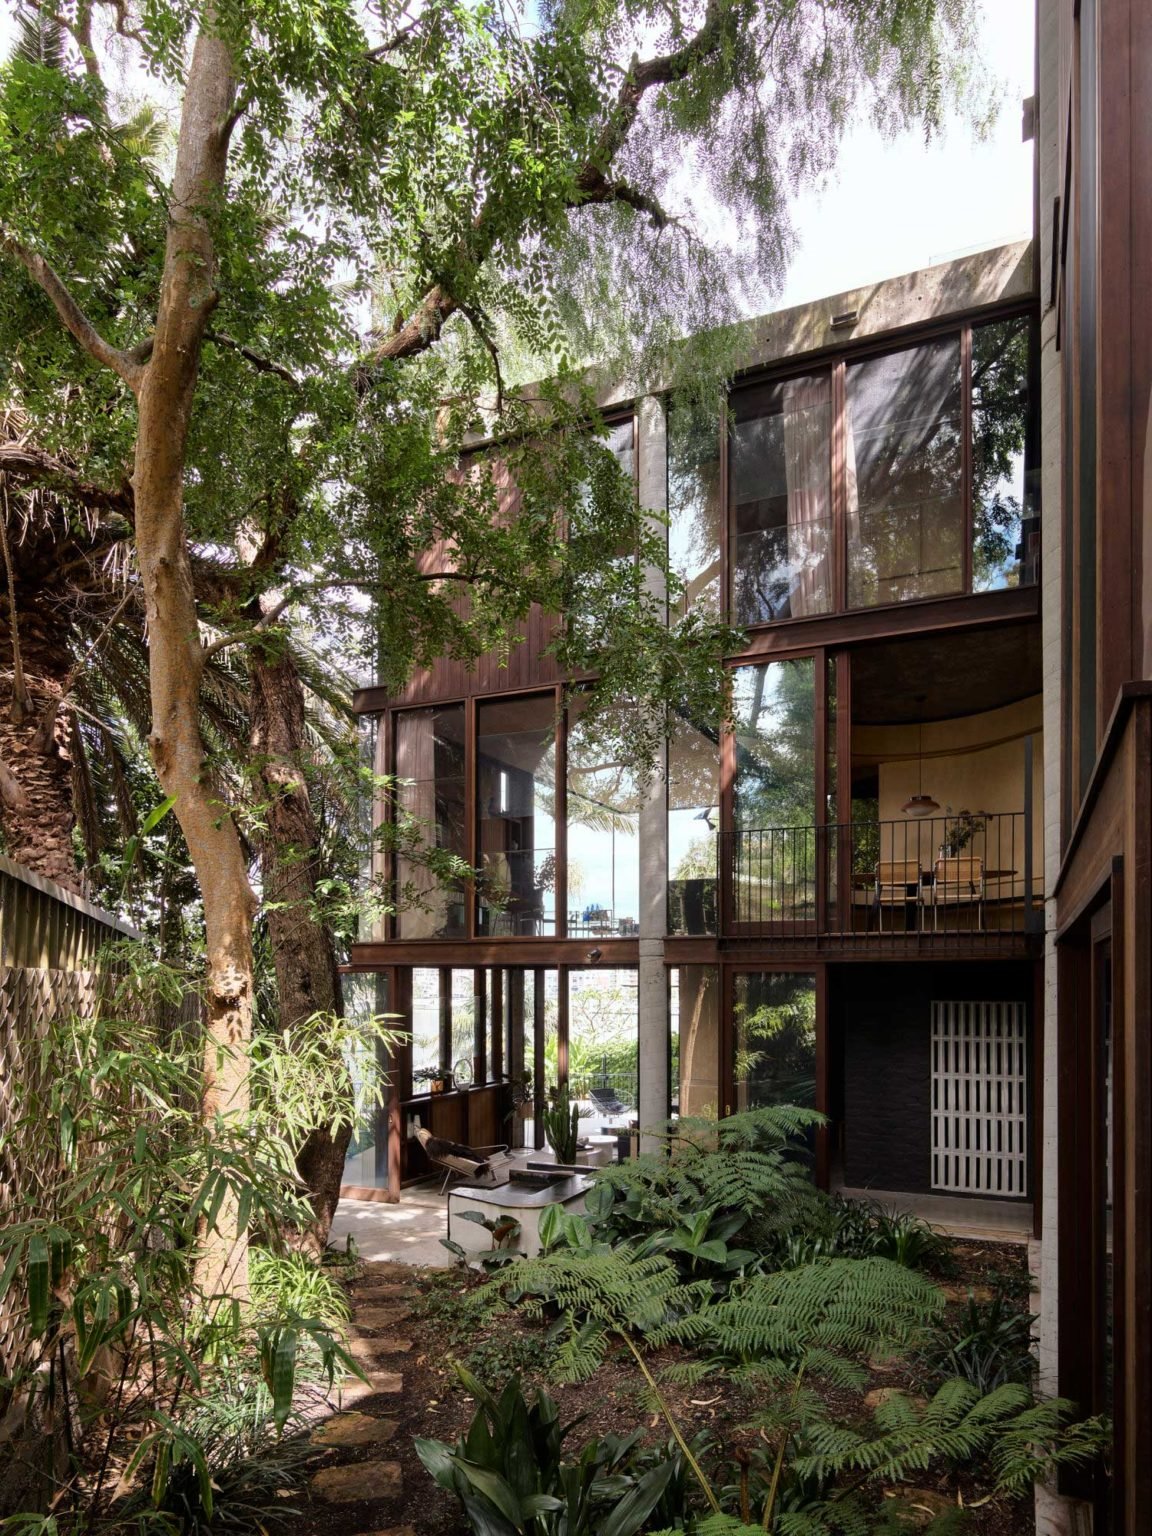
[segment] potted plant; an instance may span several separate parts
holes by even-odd
[[[559,1164],[574,1164],[579,1148],[579,1124],[582,1114],[579,1104],[572,1101],[567,1084],[560,1087],[549,1088],[548,1102],[543,1108],[541,1117],[546,1139]]]
[[[989,814],[981,811],[973,812],[965,809],[953,814],[950,806],[945,813],[945,835],[939,851],[940,857],[958,857],[978,833],[984,830]]]
[[[450,1084],[451,1074],[440,1067],[428,1067],[419,1069],[413,1072],[412,1077],[413,1088],[425,1087],[429,1093],[436,1094],[446,1092]]]

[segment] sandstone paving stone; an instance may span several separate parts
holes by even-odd
[[[381,1418],[355,1411],[336,1415],[322,1423],[312,1432],[311,1439],[312,1443],[325,1446],[338,1447],[383,1444],[392,1439],[398,1428],[397,1420]]]
[[[367,1461],[323,1469],[315,1474],[310,1481],[311,1490],[324,1500],[334,1503],[352,1503],[395,1497],[402,1488],[402,1471],[400,1463],[395,1461]]]
[[[333,1397],[338,1395],[341,1406],[352,1404],[379,1394],[397,1394],[402,1391],[403,1379],[401,1373],[392,1371],[374,1371],[370,1369],[368,1373],[369,1380],[366,1383],[355,1377],[350,1377],[342,1384],[338,1384],[333,1390]]]
[[[353,1325],[358,1328],[373,1330],[391,1329],[408,1320],[411,1316],[411,1308],[402,1305],[387,1307],[364,1306],[354,1310]]]

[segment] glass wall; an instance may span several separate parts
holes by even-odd
[[[716,932],[717,831],[719,823],[720,777],[719,746],[715,733],[701,730],[682,717],[674,716],[668,744],[668,930],[674,934],[704,934]]]
[[[356,1094],[358,1112],[346,1155],[342,1181],[346,1185],[370,1188],[387,1185],[387,1106],[376,1102],[386,1082],[390,1064],[388,1052],[381,1042],[368,1037],[367,1033],[346,1056],[346,1063]],[[347,1018],[364,1022],[389,1011],[387,976],[351,973],[343,978],[344,1007]]]
[[[441,1060],[441,1010],[440,969],[428,967],[412,969],[411,1011],[410,1028],[412,1039],[412,1072],[414,1088],[418,1092],[427,1091],[427,1082],[434,1078],[449,1064]]]
[[[1039,538],[1038,495],[1038,465],[1035,452],[1029,394],[1030,359],[1033,323],[1029,317],[1019,316],[972,328],[972,445],[973,587],[977,592],[1012,587],[1035,580]]]
[[[816,1106],[816,979],[813,973],[785,972],[741,972],[734,979],[734,1022],[735,1050],[734,1075],[737,1106],[740,1110],[778,1104],[790,1104],[812,1108]]]
[[[724,1107],[720,1102],[720,981],[717,967],[692,965],[672,967],[669,972],[670,1004],[670,1079],[673,1094],[672,1115],[718,1117]]]
[[[434,849],[466,858],[464,707],[455,704],[397,712],[394,716],[397,817],[397,937],[405,939],[457,937],[464,934],[464,895],[458,886],[442,882],[424,856]]]
[[[585,699],[576,694],[569,703],[567,755],[567,895],[569,936],[635,935],[638,930],[639,898],[639,794],[636,779],[625,750],[605,745],[584,722]]]
[[[556,930],[555,816],[556,812],[555,697],[551,694],[522,698],[486,700],[477,704],[477,788],[478,844],[481,879],[478,890],[477,928],[480,935],[553,935]]]
[[[638,1100],[638,978],[635,968],[609,969],[595,968],[568,971],[568,1081],[571,1094],[585,1112],[590,1135],[626,1125],[637,1113]]]
[[[668,418],[668,460],[669,566],[685,587],[677,616],[699,606],[719,615],[722,605],[721,554],[722,507],[720,465],[720,421],[718,409],[707,410],[690,401],[671,405]]]
[[[815,671],[813,657],[804,657],[736,669],[734,680],[736,771],[734,794],[734,917],[737,922],[807,921],[815,917],[816,839]]]
[[[741,390],[733,396],[729,484],[734,548],[732,605],[735,622],[751,624],[828,612],[832,606],[831,380],[828,371]]]
[[[964,581],[965,512],[962,498],[963,432],[960,338],[956,335],[847,365],[846,374],[845,478],[848,542],[848,603],[851,608],[878,605],[962,591]]]

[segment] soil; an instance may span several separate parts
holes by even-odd
[[[324,1497],[313,1483],[290,1499],[298,1514],[290,1528],[301,1536],[469,1536],[456,1500],[435,1485],[414,1451],[417,1436],[453,1442],[471,1419],[475,1406],[456,1378],[453,1361],[461,1361],[491,1386],[499,1386],[517,1369],[533,1384],[546,1385],[539,1364],[548,1351],[543,1328],[495,1318],[478,1331],[472,1320],[463,1325],[452,1300],[477,1280],[458,1271],[420,1271],[397,1265],[368,1265],[351,1287],[355,1321],[368,1321],[381,1304],[381,1284],[388,1290],[387,1333],[378,1338],[384,1371],[373,1379],[398,1390],[370,1393],[362,1388],[342,1405],[347,1413],[388,1420],[384,1435],[348,1417],[348,1444],[315,1444],[308,1474],[322,1473],[321,1486],[337,1487],[340,1503]],[[610,1356],[590,1381],[576,1385],[546,1384],[565,1421],[578,1420],[569,1442],[575,1449],[587,1439],[644,1426],[646,1443],[663,1444],[669,1439],[664,1421],[650,1410],[634,1360],[623,1350]],[[964,1306],[969,1289],[981,1300],[1002,1289],[1021,1309],[1031,1308],[1025,1248],[1021,1245],[956,1241],[951,1272],[939,1276],[953,1310]],[[730,1453],[753,1439],[742,1426],[751,1404],[726,1377],[715,1375],[692,1387],[668,1386],[664,1392],[687,1438],[704,1430]],[[968,1529],[976,1536],[1033,1536],[1033,1513],[1030,1499],[1020,1504],[991,1503],[973,1510]],[[925,1522],[955,1499],[944,1479],[924,1474],[915,1491]],[[875,1360],[865,1393],[916,1389],[905,1367]],[[825,1395],[849,1419],[861,1417],[860,1400],[848,1392]],[[363,1363],[372,1346],[367,1339],[356,1352]],[[979,1495],[978,1488],[960,1486],[966,1500]],[[312,1440],[328,1438],[334,1420]],[[396,1317],[396,1306],[412,1309],[402,1320]]]

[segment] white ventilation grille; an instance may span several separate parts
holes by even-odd
[[[956,1193],[1019,1198],[1027,1195],[1028,1124],[1025,1005],[1018,1002],[933,1002],[932,1011],[932,1188]]]

